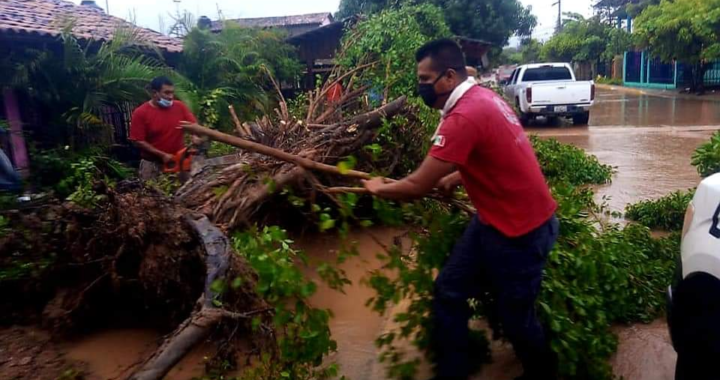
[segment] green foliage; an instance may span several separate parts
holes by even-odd
[[[247,259],[258,275],[257,291],[259,295],[274,307],[275,314],[273,324],[277,331],[276,337],[279,350],[278,356],[274,358],[263,354],[258,365],[244,373],[242,379],[311,379],[331,377],[337,374],[337,366],[321,367],[323,358],[337,349],[336,342],[331,339],[329,325],[330,311],[314,308],[308,304],[308,298],[315,293],[317,286],[314,282],[307,280],[299,268],[300,264],[306,264],[307,260],[303,253],[292,248],[293,241],[288,238],[286,232],[278,227],[265,227],[261,230],[254,228],[234,236],[233,243],[235,250]],[[258,319],[252,326],[260,327]]]
[[[710,141],[700,146],[694,153],[692,157],[692,165],[695,166],[699,174],[703,177],[707,177],[719,172],[720,172],[720,132],[715,132],[711,138]]]
[[[538,312],[548,331],[553,349],[559,356],[563,377],[569,379],[611,379],[612,375],[608,360],[617,348],[617,339],[610,329],[613,324],[622,323],[649,322],[661,314],[664,306],[664,290],[671,280],[679,250],[679,236],[675,234],[663,239],[652,238],[649,228],[633,224],[624,228],[594,217],[605,213],[606,207],[595,203],[593,193],[584,185],[608,182],[612,170],[581,150],[552,141],[544,142],[533,138],[541,163],[552,183],[552,191],[559,205],[557,213],[561,226],[559,239],[548,260]],[[407,339],[420,348],[427,348],[430,300],[434,275],[442,266],[456,239],[460,236],[467,220],[465,216],[426,203],[398,210],[386,202],[376,201],[377,214],[394,223],[404,220],[418,226],[410,254],[394,246],[383,257],[393,275],[378,271],[372,274],[368,282],[378,293],[369,303],[377,312],[386,312],[391,304],[408,303],[407,311],[394,317],[399,328],[380,337],[377,343],[384,348],[382,359],[390,364],[389,370],[394,379],[411,378],[419,361],[407,358],[398,341]],[[489,312],[481,302],[477,311],[481,317]]]
[[[637,44],[641,47],[649,49],[651,53],[665,62],[672,62],[676,60],[696,65],[693,77],[694,87],[701,87],[708,61],[720,58],[720,39],[718,39],[718,25],[720,25],[720,0],[662,0],[659,5],[648,5],[635,20],[633,35]]]
[[[563,144],[554,139],[541,139],[536,136],[529,136],[543,171],[548,180],[555,182],[566,182],[572,185],[593,184],[604,184],[610,182],[614,170],[611,166],[600,163],[596,157],[591,155],[587,155],[583,150],[568,144]]]
[[[210,146],[208,150],[208,157],[219,157],[233,154],[238,153],[238,149],[235,147],[228,144],[221,143],[216,141],[210,141]]]
[[[6,262],[0,262],[0,283],[8,281],[13,281],[36,278],[55,263],[56,258],[54,254],[49,256],[40,258],[31,258],[20,256],[14,257]],[[0,239],[2,239],[4,234],[10,234],[10,227],[4,229],[4,231],[0,231]],[[26,236],[26,240],[30,240],[32,232],[26,231],[22,231]],[[4,218],[0,217],[0,220]]]
[[[529,36],[537,23],[537,19],[533,16],[531,7],[524,7],[520,1],[512,0],[491,1],[487,0],[434,0],[430,1],[412,0],[341,0],[337,17],[342,18],[358,14],[370,15],[390,9],[397,9],[404,6],[431,4],[443,10],[443,14],[453,34],[487,41],[496,46],[505,46],[512,35],[525,36]],[[467,10],[477,10],[469,15]]]
[[[118,180],[126,179],[133,175],[133,171],[124,165],[106,156],[99,149],[91,149],[78,154],[66,149],[53,150],[39,151],[33,157],[33,182],[40,187],[53,190],[58,197],[71,201],[83,207],[93,208],[102,199],[94,189],[96,182],[103,181],[106,185],[111,186]]]
[[[7,235],[9,231],[9,227],[10,223],[9,224],[9,219],[2,215],[0,215],[0,238],[2,238]]]
[[[656,200],[646,200],[627,206],[626,211],[626,217],[647,227],[654,229],[661,229],[669,231],[678,231],[682,230],[684,221],[684,216],[688,206],[694,197],[695,189],[685,191],[678,191]]]
[[[678,0],[672,1],[664,0],[658,5],[650,5],[635,19],[634,34],[637,42],[643,47],[650,48],[651,52],[667,62],[677,59],[686,62],[696,62],[720,58],[720,41],[717,37],[717,27],[720,22],[720,0]]]
[[[450,31],[443,19],[442,10],[429,4],[419,6],[405,6],[397,10],[387,10],[372,16],[368,19],[359,23],[353,33],[349,33],[344,39],[345,55],[340,58],[339,64],[350,69],[365,63],[377,62],[372,70],[367,70],[360,83],[371,85],[371,91],[382,93],[387,89],[388,99],[394,99],[403,95],[415,94],[417,85],[415,51],[425,43],[438,38],[451,36]]]
[[[455,35],[484,40],[495,46],[506,46],[511,36],[530,36],[537,24],[537,18],[533,15],[531,6],[524,7],[522,2],[515,0],[436,0],[432,3],[444,10],[447,23]]]
[[[406,310],[392,316],[399,329],[387,331],[376,340],[376,345],[383,350],[379,360],[388,365],[388,376],[399,379],[411,379],[415,377],[419,360],[407,358],[399,341],[408,341],[417,347],[427,352],[430,342],[429,334],[431,325],[430,312],[433,295],[434,273],[441,269],[454,244],[463,232],[468,220],[464,214],[451,213],[430,204],[419,204],[414,207],[396,208],[388,208],[384,203],[383,214],[393,213],[392,218],[413,220],[419,232],[411,235],[413,241],[411,249],[405,251],[400,247],[394,246],[378,257],[386,263],[382,270],[372,272],[367,283],[376,291],[376,295],[366,303],[379,314],[385,314],[403,299],[410,303]],[[489,346],[480,332],[481,339],[474,339],[473,356],[488,361]],[[388,276],[388,272],[398,275]]]
[[[623,80],[618,78],[619,79],[610,78],[602,76],[598,76],[595,80],[595,83],[600,84],[612,85],[617,86],[621,86],[624,84]]]
[[[115,30],[113,39],[109,41],[80,41],[71,34],[72,24],[61,33],[62,54],[49,49],[39,50],[30,49],[9,58],[9,77],[3,78],[7,83],[27,93],[50,118],[49,122],[60,127],[52,131],[57,139],[73,145],[78,135],[85,136],[94,144],[98,139],[107,144],[108,129],[99,116],[103,108],[129,102],[134,103],[147,97],[144,88],[152,78],[167,71],[160,59],[140,50],[147,43],[141,40],[137,30],[121,27]]]
[[[181,89],[180,96],[188,102],[203,124],[223,130],[233,130],[234,128],[228,109],[228,105],[234,105],[241,119],[246,120],[269,108],[272,90],[268,73],[274,76],[278,82],[293,82],[301,72],[301,67],[295,58],[294,48],[284,41],[284,35],[280,32],[273,30],[243,28],[228,22],[220,33],[195,28],[184,39],[184,54],[178,69],[183,77],[179,79]]]
[[[543,59],[549,61],[564,61],[595,62],[601,59],[610,60],[616,55],[622,53],[631,47],[631,35],[626,31],[601,22],[599,18],[586,19],[579,15],[566,13],[566,18],[563,30],[555,35],[544,44],[542,51]]]
[[[349,70],[362,64],[376,62],[372,70],[366,70],[355,84],[370,86],[370,100],[379,104],[381,97],[386,95],[388,100],[409,95],[409,102],[415,112],[413,113],[417,120],[409,120],[403,117],[397,117],[384,124],[375,140],[376,145],[370,153],[378,163],[387,163],[399,157],[403,160],[398,164],[394,174],[403,175],[414,168],[417,163],[424,157],[431,136],[439,122],[439,115],[437,111],[429,109],[416,94],[417,87],[415,53],[417,49],[427,42],[438,38],[450,36],[450,31],[444,21],[441,10],[431,5],[404,6],[396,10],[387,10],[374,15],[358,24],[353,32],[348,34],[343,42],[344,54],[340,57],[339,64]],[[426,130],[417,130],[416,125],[424,126]],[[393,164],[377,166],[389,167]]]
[[[502,54],[493,61],[494,65],[507,65],[512,64],[517,65],[524,64],[537,63],[542,60],[542,55],[543,43],[533,38],[524,38],[518,48],[510,47],[503,49]]]
[[[85,378],[84,372],[73,368],[64,371],[57,379],[58,380],[84,380]]]
[[[623,228],[588,216],[602,213],[603,208],[593,204],[591,191],[578,189],[563,184],[553,187],[553,193],[560,206],[558,213],[561,225],[561,234],[548,262],[539,303],[539,313],[550,333],[552,349],[559,355],[562,374],[571,379],[611,379],[612,375],[608,360],[617,348],[617,339],[609,328],[616,323],[648,322],[661,315],[665,303],[664,292],[672,277],[676,259],[679,254],[679,235],[663,239],[654,239],[646,227],[634,225]]]

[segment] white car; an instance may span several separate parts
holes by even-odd
[[[572,118],[574,125],[587,125],[590,117],[590,109],[594,102],[595,96],[595,84],[591,81],[577,81],[571,66],[567,63],[542,63],[520,66],[514,71],[504,91],[506,97],[519,109],[521,122],[526,125],[536,117],[540,116],[552,119],[561,117]]]
[[[701,380],[720,379],[720,368],[716,363],[720,358],[720,174],[715,174],[701,182],[686,214],[682,236],[681,255],[676,282],[668,291],[668,319],[673,345],[678,354],[676,380]]]

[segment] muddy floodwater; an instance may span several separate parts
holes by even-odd
[[[701,178],[690,164],[692,154],[698,146],[707,141],[714,131],[720,129],[720,102],[711,100],[679,98],[670,95],[660,96],[645,95],[625,90],[601,90],[598,94],[597,102],[591,111],[590,127],[554,126],[544,125],[542,121],[528,129],[528,133],[555,138],[562,142],[573,144],[595,155],[603,162],[618,168],[612,184],[597,188],[598,199],[609,197],[609,207],[615,211],[623,211],[626,205],[640,200],[657,198],[677,190],[685,190],[696,186]]]
[[[527,132],[573,144],[586,150],[617,169],[612,184],[598,187],[597,198],[609,197],[610,208],[621,212],[628,203],[661,196],[673,191],[695,187],[700,178],[690,163],[692,152],[720,127],[720,102],[700,99],[682,99],[671,96],[650,96],[631,91],[603,89],[599,91],[596,106],[592,109],[590,127],[573,127],[565,124],[548,126],[542,120]],[[380,269],[382,264],[376,256],[382,251],[382,245],[390,245],[405,232],[393,229],[376,228],[354,233],[351,238],[358,243],[359,256],[351,258],[342,265],[352,283],[342,294],[321,285],[311,301],[315,306],[332,309],[334,316],[330,324],[339,351],[327,360],[341,365],[341,373],[354,380],[386,380],[384,368],[377,360],[379,353],[373,342],[379,335],[394,328],[392,314],[401,310],[405,305],[397,305],[390,315],[380,316],[365,307],[365,303],[374,293],[363,282],[369,271]],[[154,331],[134,329],[98,332],[69,342],[56,344],[57,356],[88,371],[87,380],[100,380],[121,378],[146,355],[156,348],[162,337]],[[665,322],[661,320],[649,325],[617,326],[616,330],[620,338],[619,350],[611,362],[616,374],[628,380],[673,380],[675,354],[670,344]],[[493,361],[474,380],[510,380],[522,372],[510,346],[494,341],[493,346]],[[299,237],[298,244],[310,257],[311,264],[324,260],[334,260],[340,245],[337,238],[329,235]],[[203,373],[203,359],[212,353],[212,347],[199,347],[167,377],[171,380],[188,380]],[[424,364],[417,379],[422,380],[432,377],[428,366]]]

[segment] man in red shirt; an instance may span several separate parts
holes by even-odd
[[[162,172],[163,165],[173,159],[174,155],[185,147],[184,134],[180,127],[180,123],[184,121],[196,123],[196,118],[185,104],[175,99],[175,86],[167,77],[156,77],[150,84],[152,99],[139,107],[133,112],[130,133],[130,140],[141,150],[141,160],[139,174],[140,180],[147,180],[155,178]],[[192,138],[195,143],[196,138]]]
[[[494,300],[493,312],[523,365],[525,373],[520,379],[552,380],[556,378],[556,361],[535,311],[535,302],[540,290],[543,268],[558,235],[559,224],[554,215],[557,206],[552,197],[533,150],[513,110],[495,93],[476,85],[468,79],[463,52],[453,40],[442,39],[427,44],[417,51],[419,93],[428,106],[443,110],[442,122],[435,134],[429,155],[417,170],[405,179],[390,183],[381,178],[365,181],[365,187],[376,196],[402,200],[422,197],[436,187],[450,191],[462,183],[478,212],[457,244],[435,282],[433,306],[433,347],[437,364],[437,379],[467,379],[471,370],[471,360],[468,324],[471,313],[467,300],[488,291]]]

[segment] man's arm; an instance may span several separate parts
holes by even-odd
[[[146,141],[133,141],[134,145],[144,152],[152,155],[157,157],[161,162],[166,163],[170,161],[174,158],[173,155],[161,151],[154,147]]]
[[[451,163],[428,156],[417,170],[407,177],[399,181],[390,183],[385,183],[385,179],[381,178],[377,178],[363,182],[368,191],[377,196],[384,198],[399,200],[410,200],[423,197],[434,189],[440,180],[449,175],[455,171],[455,165]]]
[[[461,175],[459,171],[456,171],[444,177],[440,180],[437,187],[442,191],[449,194],[453,193],[458,186],[462,185],[462,179]]]

